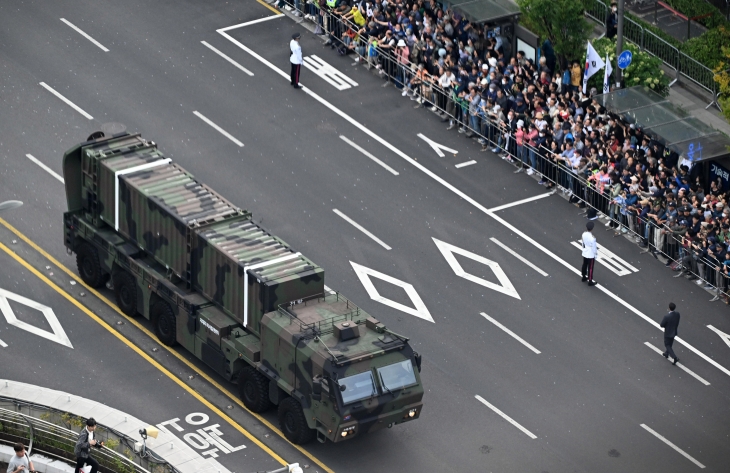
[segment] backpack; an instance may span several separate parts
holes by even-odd
[[[567,85],[569,85],[571,80],[571,77],[570,70],[566,69],[563,74],[562,79],[562,84]]]

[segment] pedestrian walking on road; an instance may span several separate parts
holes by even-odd
[[[674,339],[677,335],[680,318],[680,314],[676,310],[676,304],[669,302],[669,311],[663,318],[660,324],[660,327],[664,328],[664,343],[666,350],[663,354],[663,356],[668,359],[670,355],[674,359],[673,364],[676,365],[678,359],[672,348]]]
[[[595,286],[595,282],[593,278],[593,271],[595,260],[597,256],[597,242],[595,237],[592,232],[594,225],[594,221],[587,221],[586,230],[582,235],[582,249],[583,262],[581,272],[582,278],[582,282],[588,282],[588,286]]]
[[[291,85],[296,89],[300,89],[299,81],[301,65],[303,64],[302,51],[299,41],[301,34],[297,32],[292,35],[292,39],[290,43],[290,48],[291,54],[290,58],[291,68]]]
[[[79,434],[74,450],[77,460],[75,473],[79,473],[84,466],[85,465],[90,465],[91,467],[90,473],[97,473],[99,466],[98,462],[90,456],[90,447],[101,448],[104,444],[94,439],[94,432],[96,428],[96,422],[93,417],[86,420],[86,426]]]

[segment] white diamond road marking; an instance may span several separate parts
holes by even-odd
[[[340,91],[358,86],[358,83],[357,83],[324,61],[316,55],[312,55],[303,58],[303,65],[308,69],[333,86]]]
[[[440,251],[457,276],[461,277],[475,283],[504,294],[522,300],[513,285],[498,263],[476,254],[434,238],[432,238]],[[468,273],[467,274],[456,259],[454,253],[461,255],[490,267],[501,284],[496,284]]]
[[[639,270],[609,250],[597,243],[598,252],[596,262],[597,262],[619,276],[629,275],[639,271]],[[578,241],[572,241],[571,244],[582,251],[582,243]]]
[[[68,347],[74,348],[64,331],[52,308],[3,289],[0,289],[0,309],[9,324],[16,327],[41,337],[55,342]],[[18,320],[9,304],[9,299],[39,311],[44,315],[52,330],[52,332],[47,331],[29,324],[25,322]]]
[[[446,151],[455,155],[458,154],[458,151],[440,144],[428,138],[420,132],[417,136],[423,140],[437,153],[439,157],[446,157],[442,150]]]
[[[434,323],[433,319],[425,304],[420,297],[414,287],[410,284],[395,278],[350,261],[353,269],[371,298],[373,300],[409,314],[428,321]],[[380,295],[369,277],[374,277],[399,287],[403,288],[413,304],[415,308],[410,307],[392,300]]]

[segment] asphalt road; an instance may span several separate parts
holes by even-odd
[[[413,109],[414,103],[361,67],[321,46],[321,41],[285,16],[226,31],[231,40],[215,30],[268,17],[274,13],[257,2],[157,2],[59,1],[51,3],[32,1],[0,6],[0,143],[1,199],[23,199],[25,207],[2,216],[65,265],[74,267],[62,243],[61,215],[65,208],[62,183],[25,155],[30,154],[59,174],[62,153],[106,122],[119,122],[157,142],[166,154],[230,200],[251,211],[263,225],[325,268],[327,285],[342,292],[397,332],[407,334],[424,358],[425,409],[419,421],[336,445],[308,445],[309,453],[336,472],[512,471],[529,472],[600,471],[691,471],[702,464],[710,471],[725,471],[730,456],[729,347],[708,325],[730,334],[728,309],[682,278],[678,280],[650,255],[639,255],[636,246],[597,227],[598,242],[619,257],[628,274],[620,276],[597,264],[598,288],[579,283],[580,253],[570,242],[579,239],[585,222],[575,208],[557,196],[541,197],[544,189],[490,153],[479,153],[477,144],[449,131],[431,112]],[[122,353],[95,322],[81,318],[61,322],[84,339],[63,355],[67,361],[50,367],[48,353],[30,350],[21,355],[49,372],[48,384],[70,385],[79,365],[103,350]],[[293,31],[301,31],[304,56],[317,55],[358,85],[341,91],[306,68],[301,72],[305,90],[296,91],[272,67],[288,72],[287,44]],[[655,327],[672,299],[683,316],[675,351],[691,374],[667,362],[646,344],[662,349],[662,332]],[[402,286],[410,283],[433,321],[371,299],[351,263],[402,281],[400,287],[370,276],[380,295],[406,306],[417,307]],[[131,362],[100,374],[110,386],[126,384],[131,375],[142,385],[160,378],[150,368]],[[158,409],[152,400],[131,402],[122,395],[108,398],[138,415]],[[296,462],[302,454],[271,435],[272,449]],[[0,326],[9,346],[0,352],[14,360],[17,328]],[[197,381],[193,386],[220,405],[228,402],[216,389]],[[264,435],[258,420],[240,412],[237,422]],[[58,19],[65,18],[108,49],[107,53]],[[88,119],[38,83],[47,84],[93,118]],[[10,270],[1,288],[18,287],[22,272]],[[456,151],[441,157],[418,134]],[[99,316],[113,320],[118,315],[89,297]],[[155,342],[132,329],[126,335],[139,346]],[[499,265],[509,283],[496,287],[500,280],[483,258]],[[186,367],[172,357],[160,357],[180,377]],[[165,407],[163,418],[193,408],[183,403]],[[239,146],[192,112],[198,112],[244,145]],[[395,174],[352,147],[342,136],[389,166]],[[170,382],[157,387],[169,400],[178,395]],[[343,214],[379,239],[388,249],[344,220]],[[253,74],[249,75],[200,42],[204,41]],[[486,211],[531,197],[536,200],[498,210]],[[471,160],[477,163],[459,169],[454,165]],[[18,380],[32,382],[16,368]],[[538,267],[538,272],[510,252]]]

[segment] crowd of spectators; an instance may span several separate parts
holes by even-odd
[[[548,42],[544,44],[537,62],[520,51],[511,52],[509,43],[487,25],[476,24],[432,0],[317,1],[310,0],[305,9],[306,17],[318,23],[328,37],[327,44],[343,55],[351,53],[368,67],[375,67],[386,80],[383,86],[394,85],[419,108],[428,108],[449,123],[448,127],[480,141],[482,147],[517,165],[516,173],[537,174],[539,184],[565,193],[576,206],[593,208],[607,218],[606,229],[633,236],[644,251],[667,259],[666,266],[708,288],[716,291],[713,300],[723,299],[728,304],[728,271],[730,267],[730,192],[725,191],[722,180],[704,182],[701,173],[693,172],[692,156],[679,156],[634,125],[605,110],[594,88],[586,96],[581,92],[583,70],[577,61],[560,65]]]

